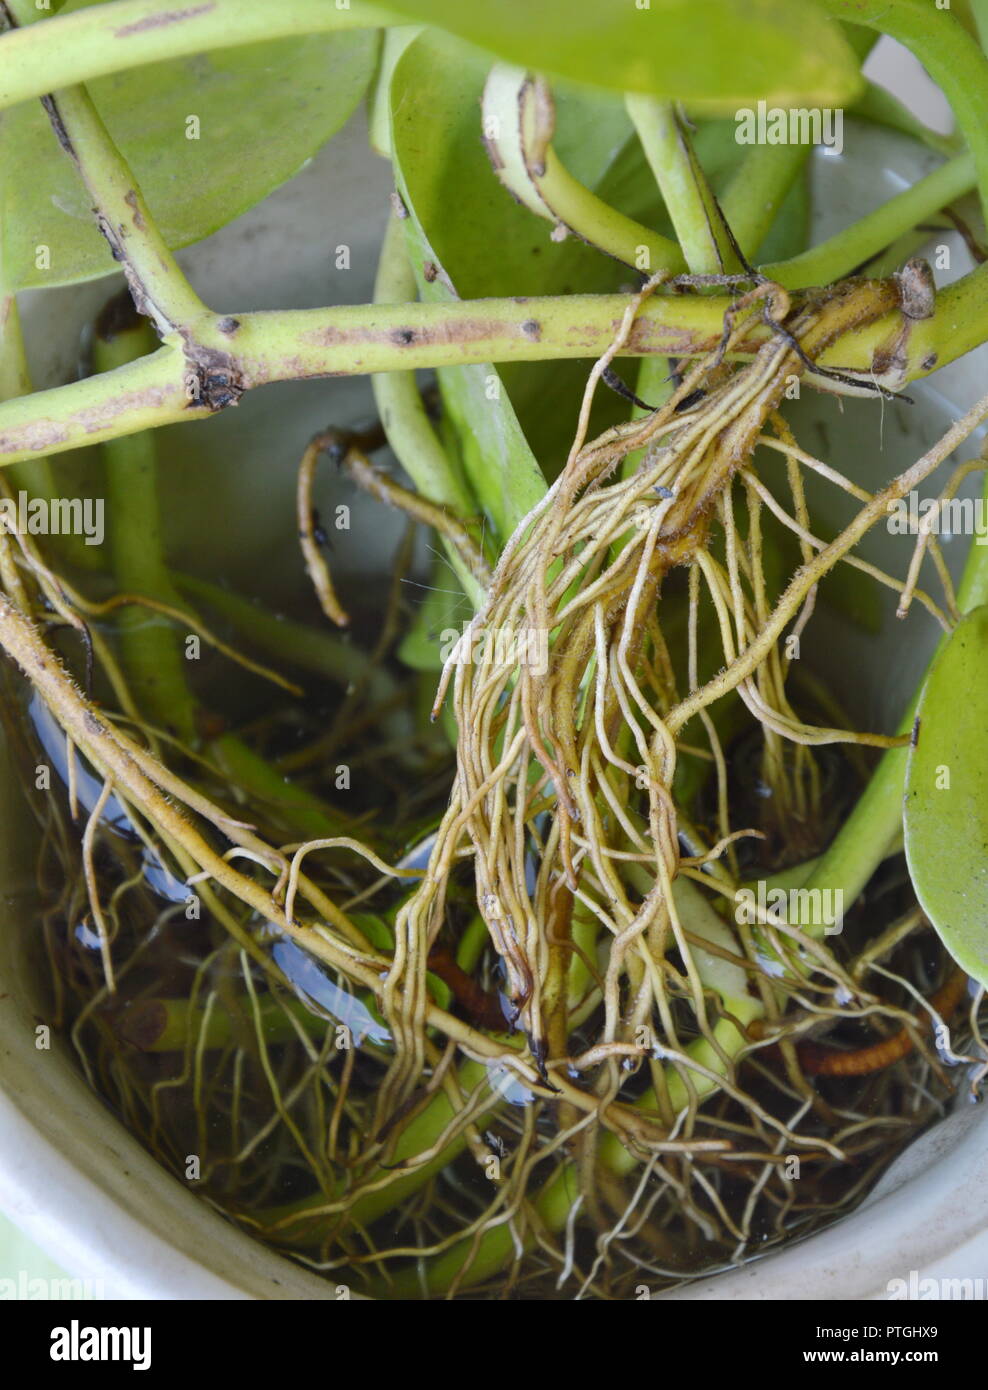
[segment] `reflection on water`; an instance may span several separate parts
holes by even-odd
[[[391,1042],[391,1032],[381,1023],[376,1020],[360,1000],[336,985],[316,960],[287,938],[281,937],[272,947],[271,953],[275,962],[293,987],[300,1000],[315,1012],[324,1014],[348,1029],[355,1045],[359,1047],[367,1037],[374,1043],[382,1044]],[[272,923],[272,931],[279,931]]]
[[[55,772],[64,785],[70,785],[68,745],[66,735],[38,693],[34,692],[30,698],[28,713],[38,739]],[[102,793],[103,781],[91,771],[73,748],[76,800],[90,814]],[[129,837],[136,837],[136,832],[128,812],[115,794],[111,793],[106,802],[101,819],[104,824]]]

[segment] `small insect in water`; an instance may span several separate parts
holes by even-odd
[[[485,1131],[484,1138],[492,1152],[499,1158],[503,1160],[507,1157],[508,1150],[506,1145],[499,1135],[492,1131]]]

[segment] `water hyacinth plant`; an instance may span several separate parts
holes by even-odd
[[[982,1085],[988,952],[988,552],[977,530],[988,396],[970,401],[900,472],[828,445],[827,425],[845,409],[867,429],[908,419],[929,378],[988,340],[984,210],[988,194],[988,12],[982,4],[762,0],[551,0],[464,5],[445,0],[219,0],[177,8],[160,0],[0,1],[0,617],[4,726],[37,827],[37,937],[44,947],[51,1018],[95,1088],[165,1167],[247,1231],[339,1285],[373,1298],[631,1298],[742,1262],[847,1212],[913,1137]],[[341,131],[363,104],[369,166],[389,161],[395,192],[381,208],[374,302],[229,312],[188,279],[175,256],[256,206]],[[192,572],[169,553],[168,470],[184,439],[268,383],[323,380],[326,426],[312,439],[283,419],[300,464],[289,481],[306,584],[287,604],[265,605],[206,555]],[[838,155],[872,126],[928,156],[930,172],[831,236],[811,240],[813,147]],[[32,391],[19,305],[122,271],[87,333],[81,371]],[[342,563],[350,509],[316,506],[332,469],[406,529],[367,593]],[[911,49],[951,103],[957,132],[937,136],[861,71],[882,34]],[[935,651],[918,685],[882,666],[879,724],[849,706],[841,673],[862,634]],[[340,423],[334,377],[372,377],[373,418]],[[974,268],[945,278],[958,245]],[[804,437],[811,403],[821,447]]]

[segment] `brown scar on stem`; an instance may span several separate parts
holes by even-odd
[[[78,164],[78,158],[71,140],[66,130],[56,103],[54,97],[50,95],[43,95],[40,100],[49,118],[54,133],[62,149]]]
[[[901,311],[909,319],[918,320],[929,319],[935,312],[936,286],[934,277],[928,262],[919,257],[908,260],[900,271],[894,273],[892,277],[896,287]]]
[[[930,265],[921,258],[913,258],[891,277],[895,290],[901,322],[891,342],[887,347],[878,349],[873,353],[871,369],[875,376],[884,377],[896,372],[904,376],[908,367],[908,346],[914,324],[931,318],[935,312],[936,286]],[[936,354],[932,354],[934,365],[936,361]],[[923,362],[924,370],[931,370]]]
[[[149,408],[153,409],[168,403],[174,392],[171,388],[155,388],[148,390],[132,393],[124,397],[116,397],[103,405],[91,407],[80,414],[80,422],[87,433],[97,430],[121,413],[126,413],[133,409]]]
[[[115,30],[112,35],[116,38],[125,38],[153,29],[167,27],[209,12],[216,8],[215,0],[211,2],[182,10],[173,10],[151,15]]]
[[[478,318],[450,325],[441,322],[412,329],[407,327],[394,329],[378,330],[357,327],[350,329],[331,327],[311,331],[302,335],[302,340],[327,347],[365,347],[376,343],[415,342],[419,347],[446,344],[465,344],[497,336],[507,337],[511,326],[495,321]],[[400,336],[410,334],[411,338]]]
[[[140,209],[137,193],[135,189],[130,189],[125,196],[124,200],[131,208],[134,214],[133,221],[135,228],[142,231],[145,230],[146,225]]]
[[[886,376],[894,367],[904,365],[905,359],[904,354],[888,349],[878,349],[873,354],[871,364],[871,372],[877,376]]]
[[[717,346],[720,334],[703,336],[688,330],[676,330],[668,326],[651,324],[646,318],[639,318],[636,322],[625,344],[625,351],[630,355],[647,355],[657,352],[672,356],[699,356]],[[753,353],[764,344],[764,334],[740,341],[733,350],[738,353]],[[619,324],[615,321],[614,328],[615,333]]]
[[[119,263],[124,264],[126,259],[123,247],[123,229],[118,230],[114,228],[106,216],[100,210],[95,210],[97,227],[101,234],[107,242],[113,259]]]
[[[299,334],[299,341],[328,349],[365,349],[381,344],[405,346],[412,342],[405,335],[413,333],[415,347],[467,346],[494,339],[487,360],[505,360],[498,355],[497,340],[502,340],[506,348],[518,337],[518,324],[477,318],[452,324],[436,323],[412,328],[377,330],[363,327],[345,328],[332,327],[310,330]],[[688,330],[677,331],[666,326],[645,325],[644,331],[633,334],[626,345],[626,355],[648,355],[658,353],[675,356],[695,356],[710,350],[718,341],[713,334],[704,336]],[[575,324],[564,335],[567,353],[576,357],[596,352],[602,334],[595,324]],[[297,370],[296,379],[343,377],[362,374],[363,358],[356,354],[347,369],[328,370],[307,364]],[[754,354],[765,339],[762,334],[738,344],[737,352]],[[256,387],[270,380],[286,379],[283,373],[270,377],[262,371],[249,372],[250,386]],[[525,333],[529,341],[541,341]]]
[[[0,455],[25,450],[33,452],[43,452],[68,440],[69,432],[65,427],[37,422],[32,422],[31,427],[24,433],[18,432],[0,436]]]
[[[222,350],[187,343],[185,356],[189,375],[196,387],[189,395],[188,404],[189,408],[205,408],[213,412],[237,405],[246,388],[243,373],[232,356]]]
[[[132,263],[125,249],[126,230],[122,224],[115,228],[99,208],[94,208],[97,228],[106,241],[114,260],[119,263],[124,273],[135,308],[139,314],[153,321],[157,318],[153,302],[149,299],[142,280]],[[135,217],[135,228],[139,230],[141,225]]]
[[[446,287],[450,294],[455,300],[460,298],[449,276],[441,265],[434,261],[428,260],[423,263],[422,274],[426,283],[433,283],[437,280]]]

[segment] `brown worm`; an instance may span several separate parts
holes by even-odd
[[[428,957],[428,969],[446,984],[451,991],[457,1004],[469,1021],[476,1027],[499,1033],[509,1031],[499,996],[486,990],[459,966],[447,947],[436,945],[431,950]]]
[[[852,1051],[842,1051],[809,1041],[797,1043],[797,1055],[804,1070],[808,1075],[839,1076],[859,1076],[879,1071],[908,1055],[914,1045],[913,1029],[904,1027],[891,1037],[866,1047]],[[944,1020],[951,1016],[962,999],[966,987],[967,975],[958,966],[928,1001],[930,1008]]]

